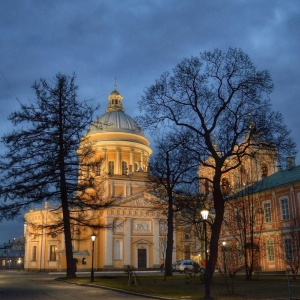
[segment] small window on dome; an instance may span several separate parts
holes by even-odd
[[[128,171],[127,167],[127,163],[128,162],[124,161],[122,163],[122,175],[127,175],[127,171]]]

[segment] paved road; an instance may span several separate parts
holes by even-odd
[[[112,299],[141,300],[150,299],[146,297],[133,295],[115,291],[93,287],[82,286],[74,284],[70,284],[55,280],[55,276],[44,273],[32,273],[21,271],[4,271],[0,270],[0,299],[3,300],[87,300]]]

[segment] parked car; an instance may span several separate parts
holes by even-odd
[[[177,268],[178,272],[183,273],[188,273],[188,272],[193,270],[193,268],[194,260],[190,260],[192,259],[188,260],[183,260],[181,261],[177,264]]]
[[[173,264],[172,265],[173,272],[179,271],[178,270],[178,268],[179,264],[184,260],[178,260]]]

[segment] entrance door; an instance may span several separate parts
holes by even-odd
[[[146,268],[147,266],[146,260],[147,256],[147,254],[146,249],[138,249],[138,266],[139,270],[141,268]]]

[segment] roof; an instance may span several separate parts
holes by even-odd
[[[139,135],[144,136],[144,134],[140,126],[129,116],[122,111],[115,110],[115,111],[106,112],[106,113],[97,118],[97,120],[92,123],[88,131],[88,134],[91,134],[107,132],[122,132],[131,133]]]
[[[234,198],[245,195],[248,195],[280,187],[286,185],[294,183],[300,181],[300,166],[295,166],[293,167],[285,170],[281,170],[269,176],[264,178],[260,181],[259,181],[228,198]]]
[[[124,109],[122,103],[123,98],[120,93],[116,89],[116,84],[115,89],[108,97],[108,105],[105,113],[97,118],[90,126],[88,130],[87,135],[96,134],[107,132],[121,132],[144,136],[144,134],[140,126],[128,115],[124,113]]]

